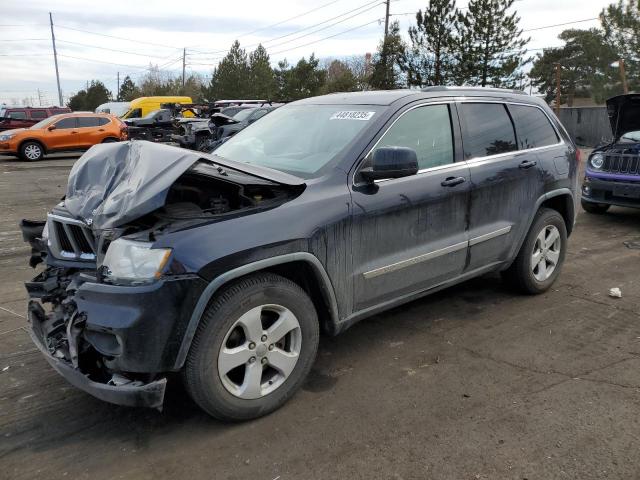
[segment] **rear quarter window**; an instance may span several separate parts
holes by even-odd
[[[551,124],[547,116],[538,108],[533,106],[515,105],[510,104],[508,107],[515,125],[517,136],[519,149],[527,149],[552,145],[557,144],[559,139],[555,130]]]
[[[94,127],[98,126],[98,117],[79,117],[78,120],[78,127],[81,128]]]
[[[97,120],[97,126],[102,126],[106,125],[110,123],[110,119],[108,118],[102,117],[98,117]]]
[[[500,103],[462,103],[461,108],[463,131],[463,142],[465,158],[469,159],[499,154],[517,150],[516,138],[513,124],[504,104]]]

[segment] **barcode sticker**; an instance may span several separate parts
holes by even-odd
[[[333,114],[330,118],[330,120],[354,120],[367,121],[371,119],[375,112],[359,111],[341,111]]]

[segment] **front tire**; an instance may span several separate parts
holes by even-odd
[[[606,213],[609,209],[610,205],[606,204],[594,203],[581,200],[581,205],[584,210],[588,213],[593,214],[602,214]]]
[[[213,417],[227,421],[242,421],[266,415],[283,405],[302,385],[314,362],[319,340],[318,318],[312,301],[301,287],[286,278],[270,273],[263,273],[244,278],[224,289],[209,305],[204,313],[187,357],[183,373],[186,389],[197,404]]]
[[[44,150],[41,144],[37,142],[33,141],[27,141],[21,145],[19,153],[21,159],[25,161],[38,161],[42,159],[44,155]]]
[[[565,258],[567,245],[567,235],[566,226],[563,218],[557,211],[546,208],[541,208],[536,215],[525,240],[516,258],[510,267],[502,273],[504,280],[509,284],[525,294],[539,294],[545,292],[555,281],[559,274]]]

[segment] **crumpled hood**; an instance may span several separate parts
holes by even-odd
[[[69,176],[65,201],[65,207],[72,216],[83,220],[95,230],[105,230],[123,225],[164,206],[169,189],[179,177],[198,161],[202,159],[215,164],[235,169],[256,177],[269,180],[286,185],[304,185],[304,180],[288,174],[255,165],[249,165],[231,161],[217,156],[156,143],[136,140],[132,141],[101,144],[91,147],[74,165]]]
[[[131,141],[96,145],[86,152],[74,165],[69,176],[65,201],[65,207],[74,217],[83,219],[95,230],[103,230],[125,224],[163,206],[169,189],[176,179],[201,158],[196,152],[144,141]]]
[[[607,111],[611,125],[611,129],[615,139],[619,138],[624,134],[628,132],[640,130],[640,94],[628,94],[626,95],[621,95],[610,98],[606,101]]]

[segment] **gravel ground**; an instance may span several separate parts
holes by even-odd
[[[22,282],[34,276],[27,264],[28,251],[16,226],[20,218],[41,218],[63,194],[68,172],[76,157],[60,157],[36,163],[24,163],[0,157],[0,477],[8,479],[65,478],[100,480],[124,478],[289,479],[556,479],[636,478],[640,469],[640,250],[627,248],[622,242],[640,240],[640,211],[613,207],[607,215],[593,216],[580,212],[562,275],[551,291],[537,297],[518,296],[504,287],[497,275],[486,276],[368,319],[335,338],[322,337],[317,363],[307,384],[285,407],[264,419],[232,426],[209,419],[189,399],[176,381],[171,382],[163,412],[123,408],[103,403],[69,386],[37,353],[24,328],[25,294]],[[611,287],[621,287],[623,298],[614,300],[606,294]]]

